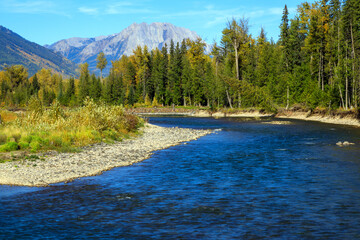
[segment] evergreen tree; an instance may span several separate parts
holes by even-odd
[[[89,97],[90,87],[90,76],[88,68],[88,63],[85,63],[80,65],[80,72],[79,91],[79,96],[78,101],[79,99],[79,104],[82,104],[84,100],[88,95]]]
[[[57,99],[58,100],[60,104],[64,105],[64,94],[63,85],[63,81],[62,77],[60,78],[59,87]]]
[[[67,89],[66,90],[64,102],[65,102],[65,105],[70,106],[75,106],[77,102],[77,99],[75,93],[75,81],[73,77],[72,76],[69,80],[69,84]]]
[[[131,106],[135,104],[136,100],[136,97],[134,87],[132,84],[129,89],[128,97],[128,101],[127,99],[129,105]]]
[[[10,90],[9,86],[8,85],[6,80],[3,80],[1,83],[1,100],[4,101],[6,99],[7,95],[7,94]]]
[[[185,54],[183,57],[182,64],[183,62],[181,78],[182,86],[183,92],[182,90],[183,96],[183,106],[192,105],[191,99],[193,98],[191,97],[192,91],[191,93],[192,85],[192,76],[193,74],[190,62],[187,56]]]
[[[151,99],[155,97],[156,95],[158,101],[163,98],[164,90],[164,81],[163,83],[164,78],[163,73],[164,73],[162,68],[163,66],[164,60],[161,52],[157,49],[153,50],[153,55],[151,63],[152,66],[151,71],[151,79],[153,92],[150,93],[150,97]]]
[[[115,74],[114,72],[114,84],[112,96],[113,96],[114,102],[117,105],[123,104],[124,102],[124,94],[123,79],[119,74]]]
[[[33,94],[37,95],[39,90],[40,90],[40,85],[38,81],[37,75],[36,73],[33,77],[32,82],[30,88],[30,95],[35,95]]]
[[[96,77],[95,74],[92,74],[90,79],[91,85],[90,83],[89,95],[94,101],[98,101],[100,98],[102,94],[102,86],[100,78]]]
[[[345,46],[345,58],[344,62],[345,66],[345,75],[349,77],[347,77],[347,81],[352,83],[347,84],[352,86],[347,90],[351,92],[351,99],[349,99],[353,106],[357,107],[359,100],[359,88],[360,62],[359,63],[360,50],[360,2],[356,0],[345,0],[343,10],[343,27]],[[349,70],[346,65],[348,62],[351,66]]]
[[[168,104],[173,104],[177,105],[180,104],[181,94],[181,76],[182,68],[181,64],[182,58],[181,51],[179,43],[178,42],[175,49],[174,42],[172,41],[171,40],[170,51],[169,69],[168,74],[168,86],[167,91],[168,91],[167,95],[169,99],[168,100]]]
[[[139,102],[144,102],[147,91],[147,88],[148,82],[150,78],[150,68],[149,66],[150,56],[146,45],[143,50],[139,45],[134,51],[134,55],[136,74],[135,78],[136,80],[136,91]]]
[[[167,44],[166,44],[162,47],[161,52],[163,57],[161,62],[160,63],[160,67],[161,71],[162,81],[161,81],[163,85],[160,90],[158,94],[159,99],[157,100],[159,101],[163,104],[166,103],[166,95],[168,83],[168,70],[169,60]]]
[[[283,80],[284,80],[286,88],[286,108],[290,107],[289,106],[290,96],[290,85],[289,81],[290,69],[290,55],[289,28],[289,20],[288,16],[289,14],[288,10],[287,5],[285,5],[283,13],[282,20],[280,27],[280,39],[279,41],[282,47],[282,53],[283,51],[282,60],[284,66],[284,70],[285,70],[282,78],[279,78]]]

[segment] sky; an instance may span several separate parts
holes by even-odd
[[[219,42],[222,30],[226,27],[227,21],[233,18],[239,19],[244,17],[249,19],[250,33],[255,37],[259,35],[261,27],[265,29],[268,39],[278,40],[280,23],[283,10],[286,3],[292,16],[296,13],[296,7],[305,0],[217,0],[197,1],[179,0],[175,1],[167,0],[156,1],[152,0],[137,0],[131,1],[111,0],[0,0],[0,24],[27,39],[40,45],[51,44],[57,41],[73,37],[94,37],[118,33],[133,23],[168,22],[180,27],[187,28],[195,32],[208,43]]]

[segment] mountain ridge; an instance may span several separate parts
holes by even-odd
[[[170,45],[170,41],[172,40],[176,43],[188,38],[195,41],[199,37],[195,32],[188,29],[176,26],[170,23],[163,23],[157,22],[149,24],[143,22],[142,24],[134,23],[121,31],[121,32],[105,36],[101,36],[89,38],[74,37],[61,40],[50,45],[45,45],[45,46],[78,64],[86,62],[89,63],[89,69],[92,71],[97,72],[96,65],[96,56],[103,51],[108,61],[107,67],[104,71],[105,73],[109,71],[111,61],[118,60],[123,55],[129,55],[133,54],[133,50],[138,46],[144,47],[146,45],[148,46],[149,50],[157,48],[161,49],[165,44]]]
[[[61,55],[57,54],[50,50],[42,46],[28,40],[24,38],[18,34],[5,27],[0,24],[0,69],[4,68],[7,65],[23,65],[28,69],[29,75],[33,75],[39,70],[43,68],[50,69],[55,72],[64,75],[69,76],[73,76],[77,75],[76,70],[77,66],[72,62]]]

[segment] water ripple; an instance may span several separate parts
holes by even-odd
[[[178,118],[150,118],[150,122],[166,126],[223,129],[196,141],[156,152],[150,159],[132,166],[114,169],[99,176],[80,179],[68,184],[56,184],[48,188],[28,188],[0,186],[0,239],[170,239],[352,239],[360,239],[360,149],[358,144],[350,148],[339,148],[334,145],[340,138],[359,143],[360,130],[354,128],[337,126],[335,132],[326,124],[296,121],[292,124],[279,126],[262,123],[256,120],[246,121],[242,119]]]

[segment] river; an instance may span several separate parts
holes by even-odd
[[[0,186],[0,239],[102,239],[106,238],[121,239],[320,239],[360,239],[360,129],[353,127],[293,120],[288,124],[269,124],[272,119],[221,118],[223,119],[179,117],[150,117],[149,122],[157,125],[169,127],[183,127],[219,130],[214,133],[191,142],[155,152],[149,159],[128,167],[116,168],[97,176],[78,179],[70,183],[56,184],[43,188]],[[349,147],[340,147],[335,144],[339,141],[348,141],[357,144]]]

